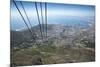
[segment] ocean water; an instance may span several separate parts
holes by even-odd
[[[89,17],[84,17],[70,16],[61,17],[63,16],[58,16],[56,17],[49,17],[47,22],[49,23],[47,24],[57,24],[70,25],[77,25],[86,26],[87,27],[90,23],[95,22],[94,18],[92,17],[93,18]],[[22,29],[26,28],[25,24],[22,22],[17,22],[17,21],[14,23],[12,23],[13,28],[11,29],[15,30],[18,29]],[[32,26],[39,25],[38,24],[38,22],[37,21],[33,21],[31,22]],[[34,23],[37,23],[37,24],[34,25]]]

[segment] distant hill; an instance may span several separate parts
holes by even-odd
[[[60,44],[60,46],[63,45],[69,45],[73,46],[73,44],[80,41],[80,39],[90,39],[94,40],[94,34],[95,34],[94,30],[94,26],[91,26],[84,28],[81,26],[73,26],[67,25],[53,24],[48,24],[47,27],[47,39],[50,41],[52,41],[56,42],[56,40],[59,44],[57,44],[55,45],[58,46]],[[10,33],[11,31],[11,43],[12,47],[25,47],[23,46],[27,47],[32,46],[34,44],[32,38],[31,34],[28,29],[24,29],[26,30],[16,31],[12,31],[11,29]],[[36,36],[38,37],[35,38],[38,43],[41,39],[41,35],[39,25],[36,26],[32,27],[31,29],[35,35]],[[42,34],[44,38],[46,34],[46,29],[44,29],[42,28],[43,33],[42,31]],[[46,26],[44,25],[43,25],[41,26]],[[59,43],[63,43],[61,44]]]

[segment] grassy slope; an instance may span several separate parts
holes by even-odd
[[[38,62],[41,62],[39,61],[38,60],[39,57],[42,61],[41,61],[42,63],[40,64],[52,64],[63,63],[67,63],[82,62],[87,62],[94,61],[95,59],[95,54],[94,49],[90,48],[68,48],[70,49],[66,48],[68,49],[62,47],[58,47],[60,48],[53,46],[48,46],[44,45],[42,46],[29,48],[21,49],[12,49],[11,54],[11,63],[15,64],[16,65],[37,65]]]

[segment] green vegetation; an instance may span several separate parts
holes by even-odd
[[[79,28],[80,27],[66,26],[62,26],[58,25],[60,26],[50,25],[50,26],[48,25],[49,29],[48,27],[48,33],[49,31],[47,39],[49,40],[45,41],[42,41],[41,38],[40,33],[38,27],[34,27],[33,29],[34,29],[38,37],[36,39],[36,43],[34,40],[34,43],[28,31],[27,30],[19,32],[11,31],[11,65],[17,66],[28,65],[35,65],[50,64],[67,63],[82,62],[86,62],[95,61],[95,37],[94,26],[89,27],[85,29]],[[63,29],[60,28],[62,27]],[[62,31],[63,30],[65,31]]]
[[[13,49],[11,52],[12,56],[11,54],[12,58],[11,56],[11,63],[15,65],[32,65],[47,64],[51,64],[64,63],[68,63],[81,62],[85,62],[94,61],[95,59],[94,54],[95,56],[95,54],[94,50],[85,48],[70,48],[68,49],[63,46],[61,47],[57,47],[53,45],[55,44],[51,41],[47,43],[49,44],[48,45],[44,44],[39,45],[41,46],[37,46],[33,47],[35,46],[29,48],[17,49]]]

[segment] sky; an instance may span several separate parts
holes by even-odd
[[[51,3],[47,3],[47,20],[48,24],[75,24],[80,23],[85,24],[90,20],[94,20],[95,12],[95,6],[91,5],[83,5],[69,4],[65,4]],[[12,30],[18,30],[26,28],[26,25],[24,23],[24,21],[23,21],[21,16],[20,15],[13,2],[11,2],[11,26],[10,26]],[[22,2],[28,16],[32,26],[38,25],[38,22],[36,10],[34,2],[26,2],[24,1]],[[18,3],[16,0],[16,3],[21,12],[25,19],[27,23],[28,24],[29,24],[26,17],[21,5],[19,1]],[[40,19],[41,19],[40,4],[41,3],[37,3],[38,11],[39,11]],[[45,12],[44,9],[44,3],[42,3],[43,10],[43,20],[45,16],[44,15],[45,15],[44,12]]]

